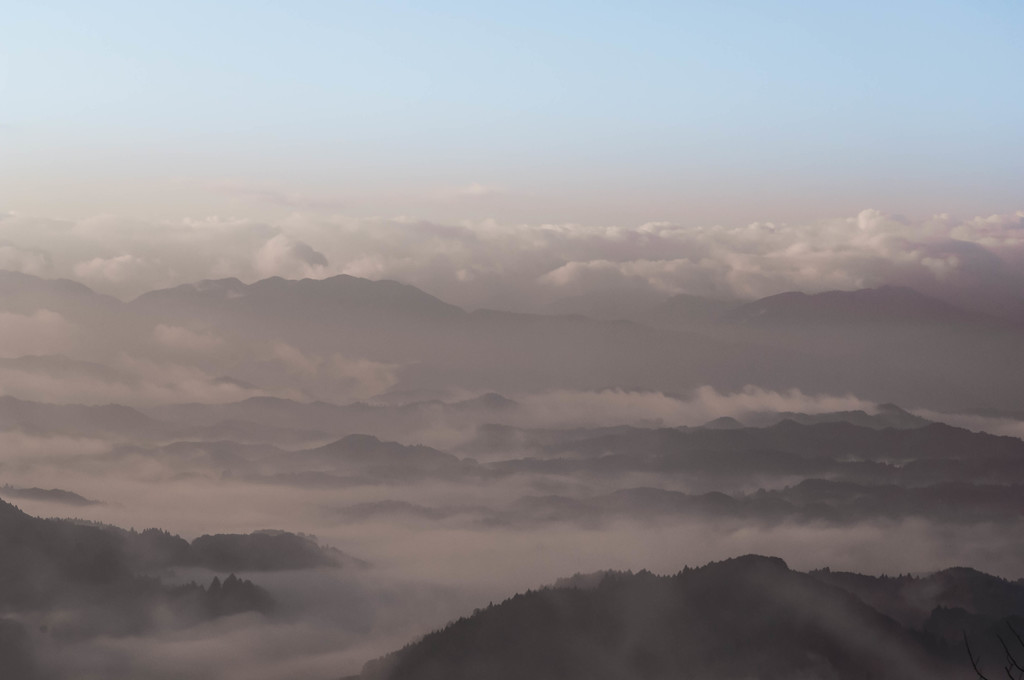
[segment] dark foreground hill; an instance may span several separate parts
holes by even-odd
[[[110,631],[133,631],[145,628],[150,608],[158,603],[190,609],[188,621],[225,613],[220,599],[226,591],[213,592],[200,586],[183,588],[165,586],[151,573],[173,566],[200,566],[225,572],[252,568],[253,559],[269,551],[283,552],[282,547],[301,543],[303,563],[317,558],[316,565],[328,562],[330,556],[298,535],[203,536],[189,544],[186,540],[155,528],[139,533],[105,525],[85,524],[70,520],[37,518],[27,515],[14,506],[0,500],[0,615],[11,613],[43,613],[60,608],[80,607],[86,612],[104,610]],[[266,592],[231,576],[230,583],[244,597],[227,609],[267,611],[271,604]],[[216,578],[214,590],[223,584]]]
[[[405,648],[366,665],[360,680],[453,680],[483,678],[490,680],[601,680],[691,678],[920,678],[973,677],[962,644],[899,622],[850,590],[856,590],[877,604],[891,586],[888,580],[865,577],[857,589],[845,589],[842,579],[828,578],[828,572],[802,573],[790,570],[781,559],[746,556],[663,577],[646,573],[608,573],[594,584],[594,579],[570,580],[567,585],[528,592],[459,620]],[[998,625],[991,608],[950,610],[947,599],[938,599],[932,619],[973,617],[972,632],[989,630],[976,624],[980,621]],[[942,574],[945,581],[963,576],[966,590],[977,580],[976,572]],[[1003,588],[1024,594],[1024,584],[1000,581]],[[968,606],[972,599],[961,597],[956,603]]]
[[[236,614],[273,616],[277,608],[269,592],[232,572],[351,566],[360,563],[339,551],[319,546],[311,537],[280,531],[259,531],[248,534],[203,535],[190,542],[163,530],[127,531],[115,527],[63,519],[46,519],[29,516],[14,506],[0,500],[0,680],[50,680],[50,676],[42,649],[48,644],[67,645],[98,637],[119,638],[144,635],[157,630],[177,630]],[[169,568],[200,567],[217,573],[208,584],[167,584],[160,578]]]

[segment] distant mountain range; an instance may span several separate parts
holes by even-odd
[[[247,284],[235,279],[207,280],[149,292],[127,303],[102,295],[75,281],[45,279],[22,273],[0,270],[0,297],[4,310],[26,313],[43,308],[74,316],[127,311],[145,316],[158,315],[166,319],[177,315],[219,311],[241,318],[255,313],[268,317],[308,317],[315,309],[317,314],[375,316],[381,318],[403,316],[435,321],[464,319],[471,314],[410,285],[388,280],[376,281],[345,275],[319,279],[290,280],[274,277]],[[814,293],[787,292],[748,302],[716,299],[684,294],[675,295],[649,311],[620,317],[674,320],[679,322],[720,321],[747,323],[837,323],[842,324],[915,323],[1002,326],[1011,322],[1005,318],[960,307],[899,285],[868,289]],[[575,310],[553,315],[586,316]],[[486,314],[509,314],[513,313],[482,310]],[[593,318],[609,318],[604,313]]]
[[[853,393],[871,400],[948,410],[1013,410],[1024,401],[1024,365],[1017,360],[1024,349],[1024,329],[1005,320],[956,307],[906,288],[890,287],[850,292],[788,293],[741,305],[695,298],[673,298],[651,314],[637,314],[634,321],[605,321],[572,315],[519,314],[489,310],[465,311],[409,285],[344,276],[294,281],[274,277],[247,285],[235,279],[207,281],[151,292],[125,303],[97,294],[78,284],[4,272],[0,279],[0,309],[25,315],[39,309],[53,310],[73,322],[77,347],[68,354],[97,366],[128,355],[193,362],[207,374],[208,389],[275,390],[298,384],[309,397],[333,399],[338,380],[312,368],[330,361],[377,362],[390,376],[382,388],[402,392],[460,389],[511,393],[563,389],[599,389],[615,386],[676,392],[704,385],[732,391],[750,384],[779,391],[796,387],[808,393]],[[117,383],[123,393],[131,380],[109,373],[102,377],[81,361],[70,367],[85,378]],[[0,367],[28,374],[52,374],[55,367],[25,361]],[[185,343],[178,350],[167,344],[176,338]],[[196,350],[205,340],[211,351]]]
[[[349,315],[386,318],[400,316],[431,320],[454,320],[463,318],[466,314],[461,308],[445,303],[413,286],[389,280],[376,281],[344,275],[322,279],[290,280],[274,277],[246,285],[236,279],[208,280],[144,294],[127,304],[129,309],[142,314],[158,314],[166,318],[182,312],[189,314],[199,311],[222,311],[238,318],[254,315],[276,318],[307,317],[310,313],[325,314],[327,321]]]

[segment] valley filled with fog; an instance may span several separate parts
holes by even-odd
[[[1024,575],[1024,547],[1011,538],[1024,530],[1024,367],[1024,317],[965,307],[901,286],[810,294],[787,293],[749,301],[675,295],[615,316],[461,309],[408,284],[342,275],[322,279],[202,280],[121,300],[68,280],[2,271],[3,355],[0,359],[0,499],[0,527],[17,538],[3,560],[6,655],[42,678],[338,678],[460,618],[529,590],[609,570],[627,580],[607,588],[670,588],[628,580],[644,569],[661,576],[750,553],[780,557],[786,564],[736,563],[735,572],[813,589],[832,572],[920,576],[964,566],[1012,581]],[[913,632],[936,606],[975,606],[978,620],[997,621],[995,610],[947,594],[976,588],[955,572],[953,590],[923,589],[933,601],[911,616],[892,594],[860,597]],[[910,671],[961,666],[966,657],[950,652]],[[959,629],[951,624],[933,634],[955,646]],[[366,667],[366,677],[391,677],[380,663]],[[392,677],[426,677],[419,668]]]

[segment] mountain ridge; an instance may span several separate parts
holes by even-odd
[[[594,583],[589,579],[563,581],[563,585],[527,591],[453,622],[393,653],[366,663],[359,680],[457,680],[486,677],[494,680],[604,678],[753,677],[770,678],[805,677],[947,678],[970,671],[962,648],[944,643],[922,630],[905,626],[845,589],[811,574],[794,571],[780,558],[746,555],[661,577],[647,572],[607,572]]]
[[[783,292],[747,303],[724,313],[723,319],[732,323],[770,324],[834,323],[842,325],[865,324],[899,324],[903,325],[938,324],[992,327],[1006,327],[1006,321],[984,313],[966,309],[922,293],[910,287],[888,285],[851,291],[835,290],[809,294],[798,291]]]

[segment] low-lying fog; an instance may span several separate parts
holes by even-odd
[[[187,620],[169,604],[146,605],[145,626],[92,631],[89,605],[80,600],[7,606],[7,617],[25,624],[44,672],[75,678],[338,678],[473,610],[570,575],[609,569],[674,573],[684,568],[747,553],[775,554],[800,571],[824,567],[875,574],[924,573],[961,564],[1013,579],[1024,575],[1024,547],[1009,538],[1024,530],[1024,422],[1014,410],[1013,370],[991,398],[979,399],[984,379],[950,395],[935,391],[949,376],[926,373],[980,330],[939,324],[905,327],[890,317],[872,328],[844,360],[812,330],[800,351],[779,346],[775,332],[728,319],[695,333],[628,322],[598,322],[576,317],[468,314],[411,288],[352,279],[301,283],[310,308],[290,309],[295,282],[214,282],[151,294],[129,304],[31,277],[18,280],[0,369],[0,497],[35,517],[62,517],[120,527],[135,537],[154,527],[192,542],[206,535],[283,531],[315,540],[326,560],[253,566],[233,552],[169,560],[141,548],[143,571],[169,588],[237,576],[266,590],[274,607],[245,607]],[[939,328],[947,341],[907,364],[908,348],[890,343],[934,336]],[[1002,361],[1002,353],[1019,346],[1019,331],[998,328],[998,352],[974,361]],[[331,314],[362,323],[355,332]]]

